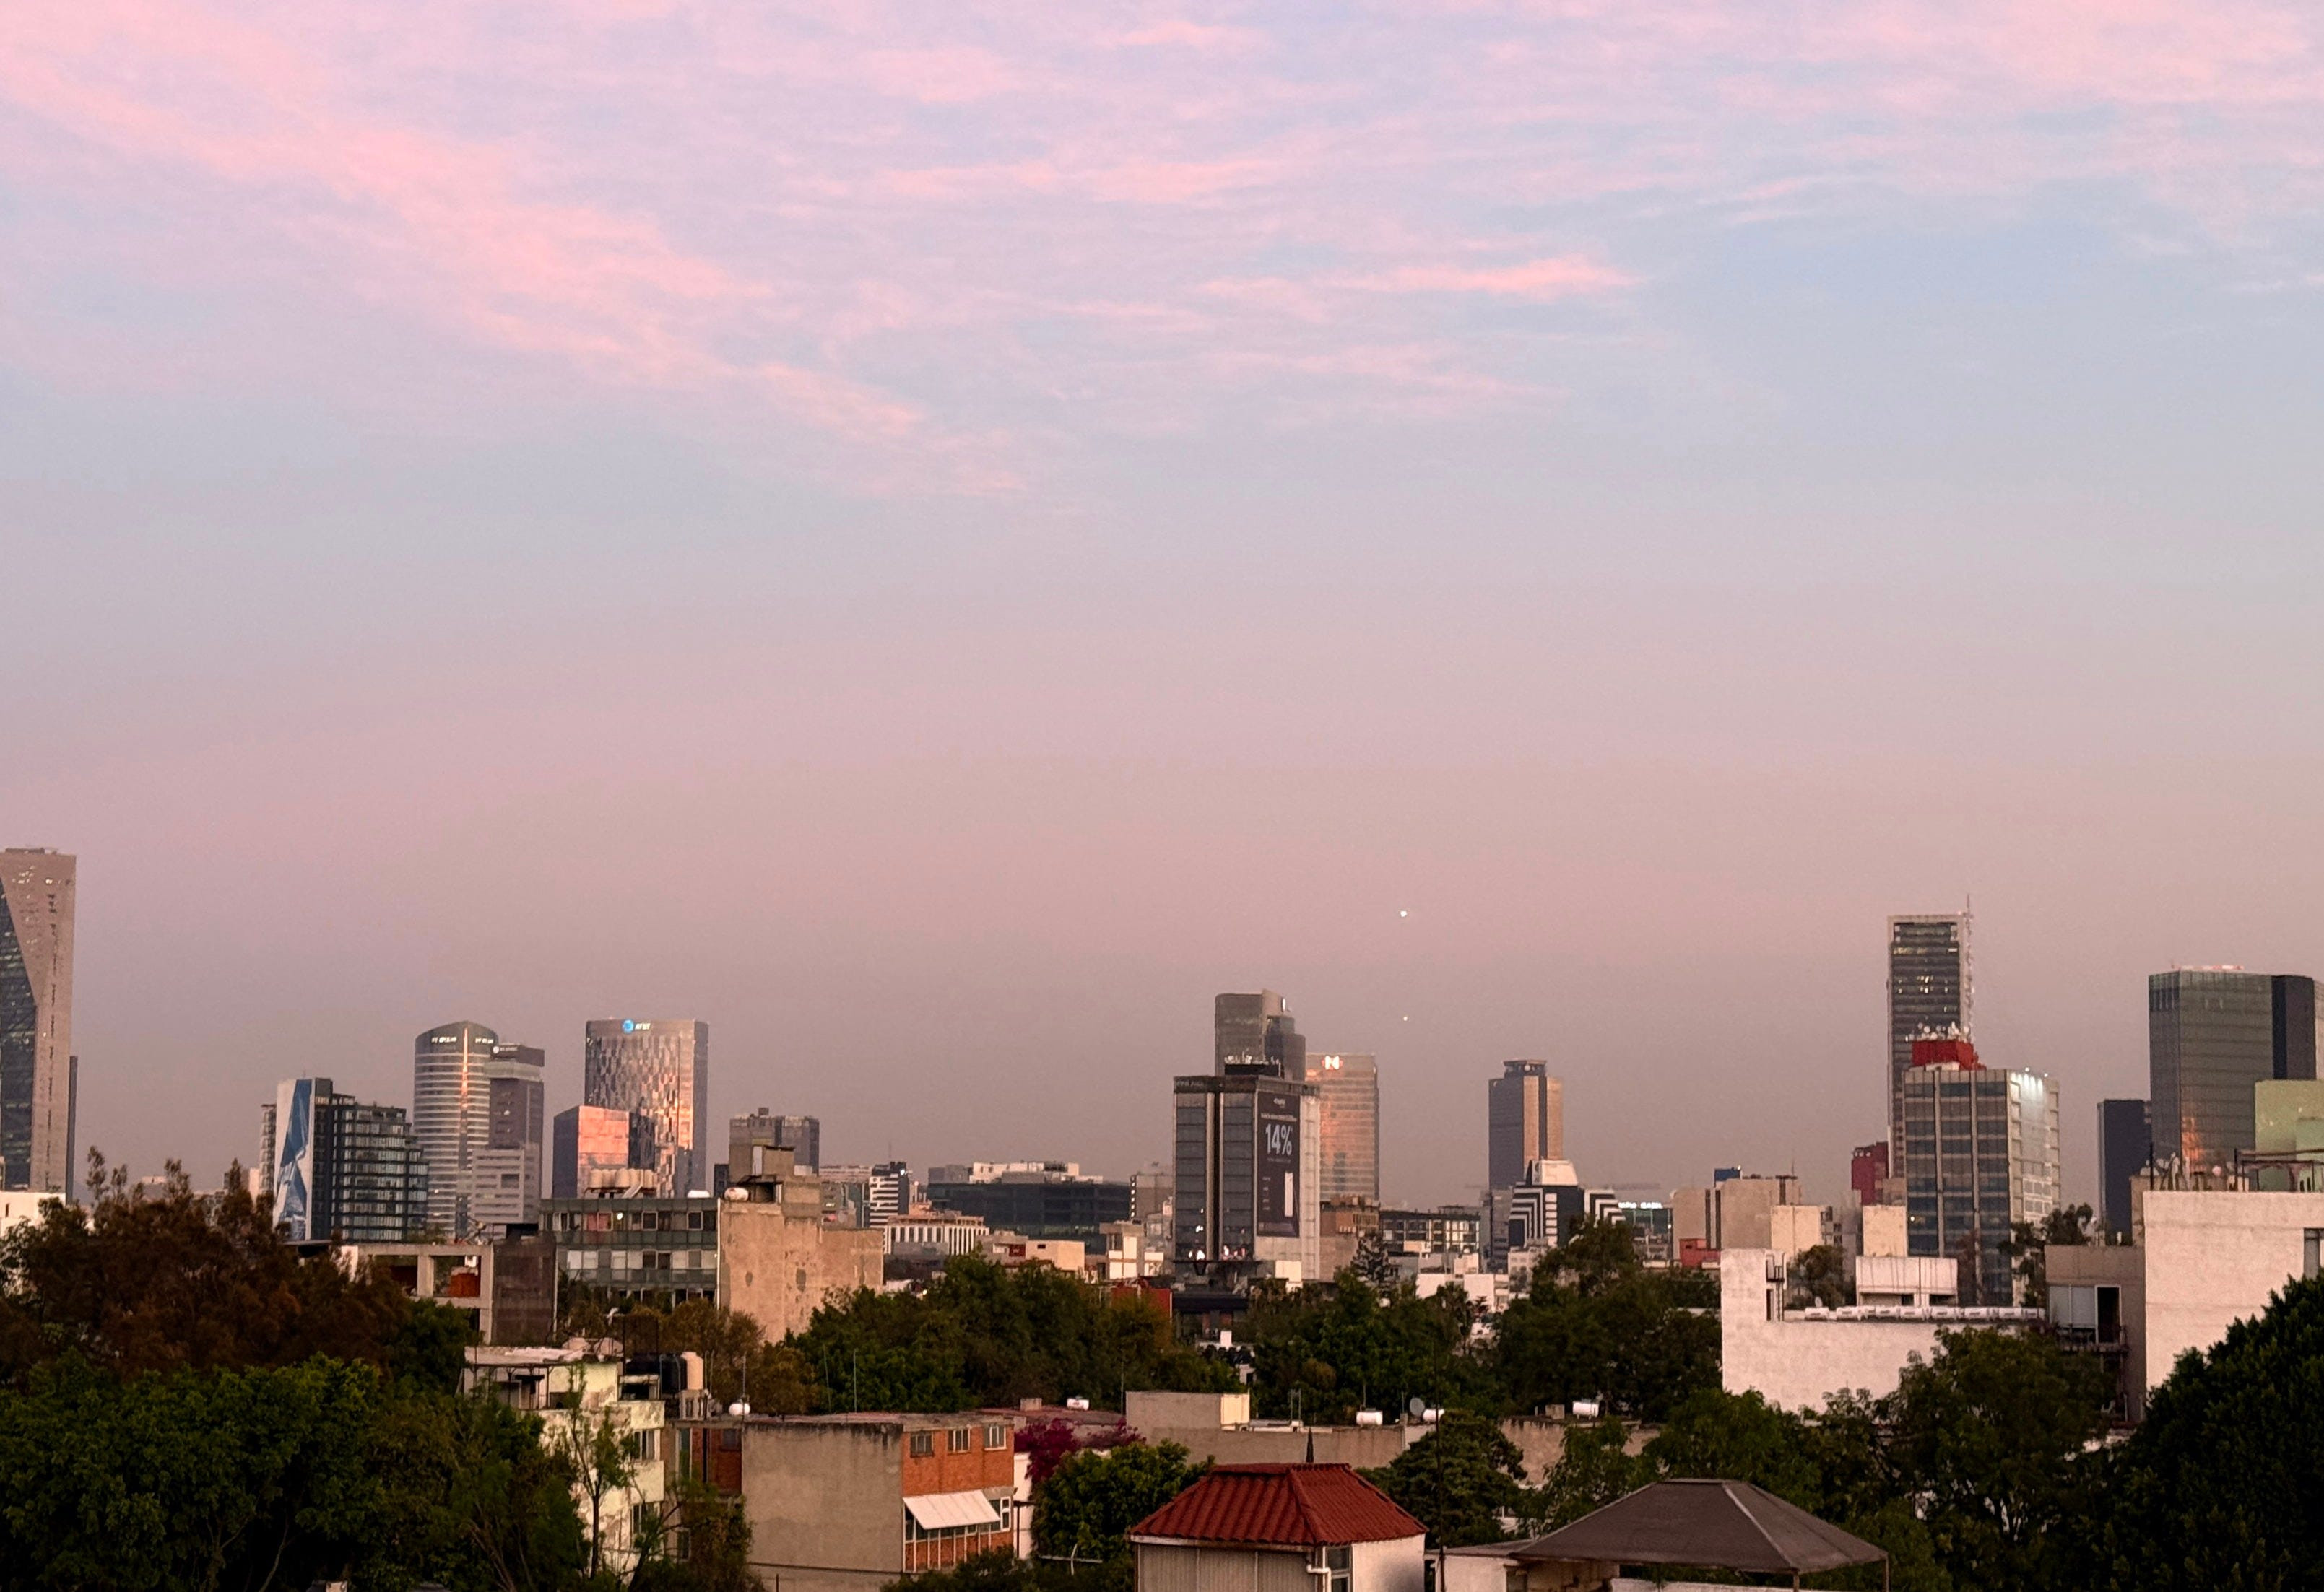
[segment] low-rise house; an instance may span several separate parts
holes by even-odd
[[[1343,1464],[1218,1466],[1130,1531],[1139,1592],[1424,1592],[1428,1577],[1424,1525]]]
[[[576,1472],[574,1489],[585,1532],[595,1531],[601,1564],[618,1572],[635,1567],[640,1541],[662,1514],[668,1464],[666,1404],[659,1376],[626,1373],[617,1339],[592,1345],[577,1339],[562,1348],[471,1347],[464,1386],[486,1393],[509,1406],[540,1415],[544,1447],[569,1457]],[[601,1436],[611,1446],[612,1464],[601,1458]]]
[[[770,1589],[779,1584],[787,1592],[871,1592],[900,1576],[954,1565],[978,1553],[1018,1549],[1015,1422],[1000,1413],[946,1414],[860,1413],[783,1417],[716,1415],[679,1422],[674,1469],[681,1477],[698,1477],[742,1501],[752,1529],[751,1566]]]

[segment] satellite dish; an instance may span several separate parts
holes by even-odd
[[[1422,1417],[1427,1408],[1425,1401],[1418,1395],[1414,1395],[1407,1402],[1407,1413],[1416,1419]]]

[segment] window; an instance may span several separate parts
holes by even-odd
[[[973,1433],[972,1428],[957,1428],[947,1431],[947,1451],[954,1453],[966,1452],[972,1450]]]
[[[1318,1587],[1316,1592],[1350,1592],[1351,1577],[1351,1549],[1347,1546],[1323,1547],[1319,1552],[1319,1562],[1315,1568],[1327,1583]]]
[[[999,1423],[990,1423],[985,1428],[984,1446],[989,1449],[1005,1449],[1010,1446],[1008,1431],[1005,1425]]]
[[[909,1453],[914,1457],[930,1457],[934,1451],[932,1431],[918,1431],[909,1434]]]
[[[2324,1271],[2324,1229],[2308,1229],[2303,1233],[2303,1278],[2313,1278]]]

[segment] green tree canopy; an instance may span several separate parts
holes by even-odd
[[[1618,1222],[1592,1223],[1537,1264],[1526,1293],[1504,1312],[1495,1341],[1495,1365],[1508,1407],[1520,1412],[1591,1399],[1641,1421],[1658,1422],[1694,1390],[1718,1384],[1720,1342],[1715,1285],[1695,1272],[1646,1272],[1638,1261],[1628,1227]]]
[[[1477,1312],[1464,1293],[1446,1288],[1424,1301],[1408,1283],[1383,1294],[1351,1267],[1330,1284],[1255,1294],[1242,1331],[1257,1376],[1253,1389],[1259,1413],[1277,1417],[1297,1416],[1312,1422],[1347,1422],[1362,1405],[1399,1412],[1414,1396],[1431,1406],[1496,1408],[1499,1401],[1488,1369],[1471,1351],[1471,1332]]]
[[[1065,1458],[1036,1492],[1033,1537],[1037,1553],[1048,1559],[1114,1567],[1126,1572],[1130,1554],[1126,1534],[1139,1523],[1193,1484],[1208,1467],[1191,1464],[1187,1449],[1176,1443],[1130,1442],[1105,1450],[1082,1450]]]
[[[1434,1431],[1408,1448],[1386,1467],[1363,1472],[1366,1478],[1425,1525],[1432,1547],[1453,1547],[1500,1541],[1507,1535],[1502,1517],[1523,1521],[1535,1515],[1534,1500],[1526,1487],[1522,1455],[1492,1418],[1457,1409],[1446,1409]]]

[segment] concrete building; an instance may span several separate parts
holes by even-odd
[[[1013,1268],[1039,1264],[1073,1275],[1084,1275],[1087,1268],[1087,1247],[1076,1238],[1036,1238],[1010,1231],[988,1232],[983,1249],[983,1257],[1001,1266]]]
[[[466,1317],[483,1342],[498,1345],[530,1345],[548,1341],[557,1320],[553,1256],[546,1238],[524,1234],[512,1239],[459,1244],[392,1242],[340,1245],[329,1250],[334,1260],[349,1277],[371,1275],[383,1277],[412,1299],[458,1311]]]
[[[2042,1074],[1986,1068],[1967,1039],[1923,1039],[1914,1042],[1915,1063],[1903,1081],[1905,1130],[1904,1167],[1910,1251],[1916,1256],[1976,1258],[1960,1277],[1961,1297],[1973,1304],[2015,1302],[2023,1290],[2006,1249],[2015,1223],[2038,1223],[2058,1207],[2062,1194],[2058,1093],[2052,1081]]]
[[[1900,1174],[1904,1157],[1902,1082],[1913,1065],[1912,1046],[1916,1039],[1934,1035],[1967,1036],[1972,1029],[1973,1002],[1969,915],[1960,914],[1908,915],[1891,917],[1887,925],[1887,1072],[1892,1175]]]
[[[1319,1200],[1327,1204],[1337,1200],[1365,1200],[1377,1206],[1380,1199],[1379,1082],[1376,1058],[1368,1053],[1310,1051],[1306,1057],[1305,1081],[1318,1088],[1320,1107]]]
[[[791,1151],[796,1167],[807,1172],[818,1172],[821,1167],[819,1119],[814,1116],[778,1114],[762,1106],[747,1114],[730,1118],[727,1159],[730,1179],[738,1179],[751,1164],[750,1148],[754,1146]]]
[[[1850,1159],[1850,1190],[1858,1204],[1868,1206],[1883,1203],[1890,1172],[1891,1145],[1886,1140],[1855,1147]]]
[[[870,1230],[879,1233],[884,1255],[912,1259],[938,1260],[953,1256],[982,1253],[991,1232],[982,1219],[922,1211],[892,1219]]]
[[[1424,1592],[1428,1581],[1425,1526],[1344,1465],[1294,1464],[1218,1466],[1130,1531],[1139,1592]]]
[[[676,1302],[717,1297],[724,1201],[708,1197],[670,1198],[655,1193],[656,1182],[599,1187],[574,1199],[543,1201],[541,1228],[554,1244],[560,1277],[622,1297]]]
[[[1504,1062],[1502,1076],[1489,1082],[1487,1188],[1512,1188],[1521,1182],[1532,1162],[1564,1158],[1562,1081],[1549,1074],[1545,1060],[1514,1060]]]
[[[663,1513],[672,1437],[659,1376],[626,1373],[615,1339],[597,1348],[471,1347],[463,1387],[540,1418],[542,1446],[568,1459],[577,1473],[573,1486],[586,1541],[595,1540],[603,1566],[619,1575],[636,1568],[640,1542]],[[627,1484],[592,1497],[590,1452],[598,1431],[611,1427],[630,1462]]]
[[[880,1288],[883,1280],[884,1236],[878,1230],[835,1226],[825,1222],[821,1181],[815,1173],[797,1170],[787,1149],[755,1148],[761,1170],[729,1186],[718,1201],[717,1303],[754,1317],[771,1341],[806,1329],[815,1311],[832,1296]]]
[[[537,1223],[542,1190],[544,1118],[543,1054],[539,1048],[503,1043],[490,1027],[460,1020],[433,1026],[415,1037],[412,1126],[429,1166],[429,1225],[454,1238],[504,1234],[511,1227]]]
[[[996,1413],[900,1414],[862,1413],[788,1417],[720,1416],[679,1422],[676,1474],[704,1478],[724,1492],[740,1496],[752,1530],[751,1567],[766,1587],[789,1592],[872,1592],[902,1576],[952,1566],[978,1554],[1014,1549],[1017,1486],[1013,1422]]]
[[[658,1165],[651,1118],[625,1109],[583,1104],[570,1108],[553,1118],[551,1198],[566,1201],[582,1197],[599,1185],[598,1173],[632,1171],[653,1172]]]
[[[1382,1238],[1392,1250],[1413,1254],[1476,1252],[1482,1248],[1481,1214],[1476,1207],[1446,1206],[1425,1210],[1383,1209],[1379,1216]]]
[[[826,1219],[837,1226],[869,1229],[911,1212],[918,1204],[916,1182],[907,1164],[899,1161],[871,1165],[853,1164],[826,1165],[820,1170]]]
[[[1534,1261],[1572,1238],[1579,1230],[1586,1213],[1586,1193],[1571,1162],[1546,1158],[1530,1163],[1515,1186],[1488,1192],[1491,1225],[1488,1231],[1485,1252],[1489,1266],[1498,1271],[1529,1271]]]
[[[277,1229],[291,1243],[333,1241],[356,1245],[405,1242],[430,1228],[431,1169],[402,1108],[369,1104],[335,1091],[329,1078],[310,1077],[282,1081],[274,1100],[263,1105],[257,1184],[270,1193]]]
[[[0,1188],[69,1194],[75,1174],[78,1057],[73,1049],[73,978],[78,859],[49,849],[0,849]]]
[[[1735,1174],[1717,1178],[1708,1191],[1707,1243],[1714,1250],[1775,1247],[1775,1225],[1777,1210],[1803,1205],[1799,1179],[1792,1174]]]
[[[1253,1421],[1249,1393],[1176,1393],[1131,1389],[1126,1392],[1121,1422],[1150,1442],[1171,1441],[1186,1448],[1193,1459],[1224,1464],[1284,1463],[1299,1461],[1311,1451],[1318,1461],[1374,1468],[1387,1464],[1434,1430],[1434,1426],[1397,1422],[1371,1425],[1326,1426],[1284,1421]]]
[[[2230,967],[2180,968],[2148,978],[2152,1147],[2157,1163],[2190,1172],[2230,1168],[2236,1153],[2255,1147],[2253,1086],[2261,1081],[2316,1078],[2319,1017],[2314,980],[2302,976],[2258,974]]]
[[[1249,1071],[1230,1075],[1186,1075],[1174,1081],[1176,1151],[1174,1253],[1180,1275],[1201,1275],[1221,1287],[1236,1288],[1256,1276],[1273,1276],[1296,1284],[1318,1277],[1321,1268],[1318,1151],[1320,1103],[1314,1085]]]
[[[2153,1151],[2148,1103],[2145,1100],[2107,1100],[2098,1102],[2098,1139],[2099,1200],[2098,1219],[2106,1229],[2126,1237],[2131,1229],[2131,1180],[2148,1166]]]
[[[1100,1247],[1089,1258],[1089,1271],[1093,1281],[1110,1284],[1137,1283],[1164,1276],[1169,1269],[1168,1246],[1153,1241],[1142,1222],[1133,1220],[1109,1224],[1102,1231]]]
[[[2044,1247],[2049,1317],[2053,1336],[2062,1348],[2099,1357],[2112,1374],[2114,1390],[2113,1414],[2118,1422],[2134,1423],[2144,1417],[2147,1392],[2144,1294],[2145,1270],[2144,1251],[2128,1243]]]
[[[1132,1184],[1083,1175],[1074,1163],[1001,1164],[931,1167],[925,1194],[930,1207],[982,1219],[991,1227],[1039,1238],[1076,1239],[1093,1244],[1107,1224],[1130,1220],[1136,1205]]]
[[[653,1122],[657,1176],[660,1192],[671,1198],[708,1192],[714,1169],[709,1110],[709,1045],[707,1024],[695,1019],[595,1019],[585,1025],[584,1103],[641,1113]]]
[[[1380,1210],[1375,1201],[1360,1197],[1325,1200],[1320,1207],[1319,1275],[1329,1279],[1353,1265],[1366,1238],[1378,1238],[1381,1233]]]
[[[2136,1244],[2144,1265],[2136,1336],[2143,1385],[2150,1391],[2166,1379],[2182,1354],[2215,1348],[2236,1321],[2257,1316],[2289,1281],[2315,1276],[2324,1266],[2324,1192],[2147,1188],[2137,1193]]]
[[[1819,1409],[1831,1394],[1855,1389],[1879,1397],[1895,1390],[1908,1357],[1934,1357],[1941,1330],[1977,1328],[2031,1330],[2044,1321],[2043,1311],[2004,1307],[1964,1308],[1931,1304],[1793,1309],[1787,1304],[1788,1279],[1785,1261],[1772,1250],[1731,1248],[1720,1253],[1721,1383],[1731,1394],[1757,1391],[1769,1403],[1790,1409]]]

